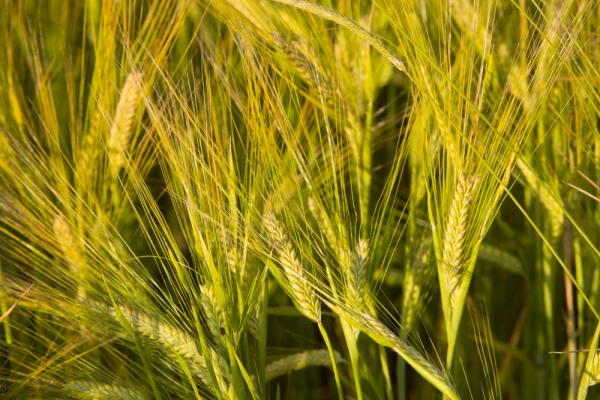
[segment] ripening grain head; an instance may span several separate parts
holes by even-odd
[[[301,312],[308,318],[316,322],[320,322],[321,318],[321,307],[319,299],[317,298],[309,281],[309,276],[305,271],[300,261],[284,227],[272,211],[264,217],[265,227],[267,231],[270,241],[276,253],[280,265],[291,287],[291,293]]]
[[[142,74],[139,72],[131,72],[128,76],[122,90],[113,120],[107,145],[109,156],[114,170],[119,171],[124,163],[124,157],[129,149],[132,132],[132,127],[137,109],[140,104],[141,96]]]

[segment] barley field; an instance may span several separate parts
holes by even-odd
[[[0,0],[0,399],[166,400],[175,399],[243,400],[600,399],[600,263],[600,3],[591,0]]]

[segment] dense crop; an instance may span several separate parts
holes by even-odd
[[[591,399],[599,396],[600,274],[600,10],[597,0],[412,0],[0,0],[0,398],[5,399],[472,399]]]

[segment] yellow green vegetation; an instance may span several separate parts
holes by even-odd
[[[597,0],[414,0],[0,0],[0,399],[274,399],[407,400],[422,399],[594,399],[600,397],[600,6]]]

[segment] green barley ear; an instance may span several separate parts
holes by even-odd
[[[132,134],[132,127],[137,109],[140,103],[141,97],[142,74],[139,72],[131,72],[127,78],[121,93],[114,117],[107,145],[110,160],[114,171],[118,172],[124,164],[124,157],[129,147]]]
[[[318,228],[336,255],[338,268],[342,275],[342,284],[345,289],[341,290],[347,300],[357,308],[369,308],[371,304],[365,304],[372,299],[367,297],[368,291],[367,272],[368,242],[362,239],[356,244],[354,253],[348,249],[348,236],[345,224],[337,222],[334,229],[331,219],[322,204],[317,202],[313,197],[308,197],[308,207],[316,221]],[[342,331],[346,340],[358,400],[362,400],[362,392],[359,368],[359,356],[357,340],[361,331],[342,320],[341,323]],[[326,273],[331,283],[335,286],[332,270],[326,263]],[[332,293],[335,299],[340,299],[336,288],[332,285]],[[330,359],[334,358],[330,353]],[[336,365],[332,365],[335,371]]]
[[[460,398],[453,384],[446,374],[414,347],[394,333],[394,332],[378,319],[367,312],[360,312],[342,303],[333,303],[323,300],[334,312],[347,321],[353,326],[364,332],[376,342],[381,345],[389,348],[400,356],[420,374],[424,378],[444,394],[448,399],[457,400]]]
[[[301,370],[309,367],[322,366],[331,367],[332,363],[328,350],[311,350],[284,357],[267,365],[266,368],[266,383],[276,378],[287,374],[293,371]],[[334,352],[336,363],[340,363],[344,360],[338,352]]]
[[[229,368],[226,361],[224,357],[220,355],[218,351],[211,349],[211,360],[212,366],[216,376],[217,384],[222,396],[226,399],[234,399],[233,386],[229,383],[230,381]]]
[[[162,348],[167,350],[172,353],[175,357],[183,359],[189,367],[191,373],[197,377],[209,387],[211,382],[204,359],[200,353],[195,341],[186,333],[177,329],[170,325],[141,312],[125,306],[119,306],[120,311],[132,326],[135,331],[142,336],[161,345]],[[116,311],[111,307],[108,312],[113,318],[118,319]]]
[[[9,172],[10,170],[10,161],[13,155],[12,147],[7,135],[0,129],[0,169],[3,175],[10,176]]]
[[[73,235],[66,217],[62,214],[58,214],[53,221],[53,231],[64,260],[69,267],[73,278],[77,283],[77,297],[80,301],[85,298],[85,291],[83,283],[85,282],[85,275],[81,256],[76,239]]]
[[[227,324],[225,312],[219,307],[213,288],[208,284],[206,284],[201,287],[201,299],[208,327],[214,340],[214,344],[222,356],[227,356],[227,347],[225,342],[221,336],[231,327]]]
[[[456,295],[461,285],[466,266],[469,260],[470,254],[465,252],[464,246],[465,238],[468,229],[467,225],[471,204],[480,179],[478,175],[467,177],[463,174],[459,178],[451,204],[446,225],[443,243],[443,251],[440,275],[441,283],[449,300],[450,311],[454,308]]]
[[[353,304],[360,305],[366,304],[367,300],[368,285],[367,274],[367,265],[369,250],[368,241],[364,239],[360,239],[357,243],[353,252],[349,270],[347,274],[347,290],[349,299]]]
[[[295,68],[298,72],[301,78],[305,80],[312,88],[318,88],[320,93],[323,97],[324,102],[328,106],[333,106],[336,100],[334,87],[320,61],[314,52],[304,40],[293,40],[274,31],[273,36],[274,41],[277,46],[287,58],[287,59]]]
[[[403,282],[404,286],[403,292],[402,309],[402,313],[404,320],[404,325],[407,330],[411,330],[415,325],[419,314],[423,308],[428,291],[435,274],[435,267],[430,268],[430,253],[432,242],[430,238],[423,238],[414,255],[413,259],[407,267]]]
[[[118,385],[97,383],[98,382],[79,380],[67,383],[65,386],[66,391],[72,396],[77,399],[84,400],[145,400],[146,398],[138,391],[130,387]]]
[[[270,242],[274,249],[276,256],[291,289],[289,294],[292,298],[301,312],[308,318],[315,322],[320,323],[321,319],[321,304],[310,284],[309,277],[300,261],[284,227],[272,211],[264,217],[264,224],[266,228]]]
[[[275,2],[294,7],[300,10],[308,12],[317,16],[331,21],[347,29],[352,33],[366,41],[384,57],[390,61],[394,67],[403,72],[407,72],[407,66],[382,42],[380,38],[368,31],[352,20],[334,10],[315,3],[310,2],[306,0],[271,0]]]
[[[348,300],[357,305],[364,306],[367,299],[368,286],[367,265],[369,254],[369,247],[368,240],[360,238],[351,252],[346,244],[347,238],[347,234],[344,228],[339,228],[339,233],[334,230],[330,217],[318,203],[310,196],[308,202],[309,209],[317,221],[323,235],[338,257],[338,263],[344,275]]]

